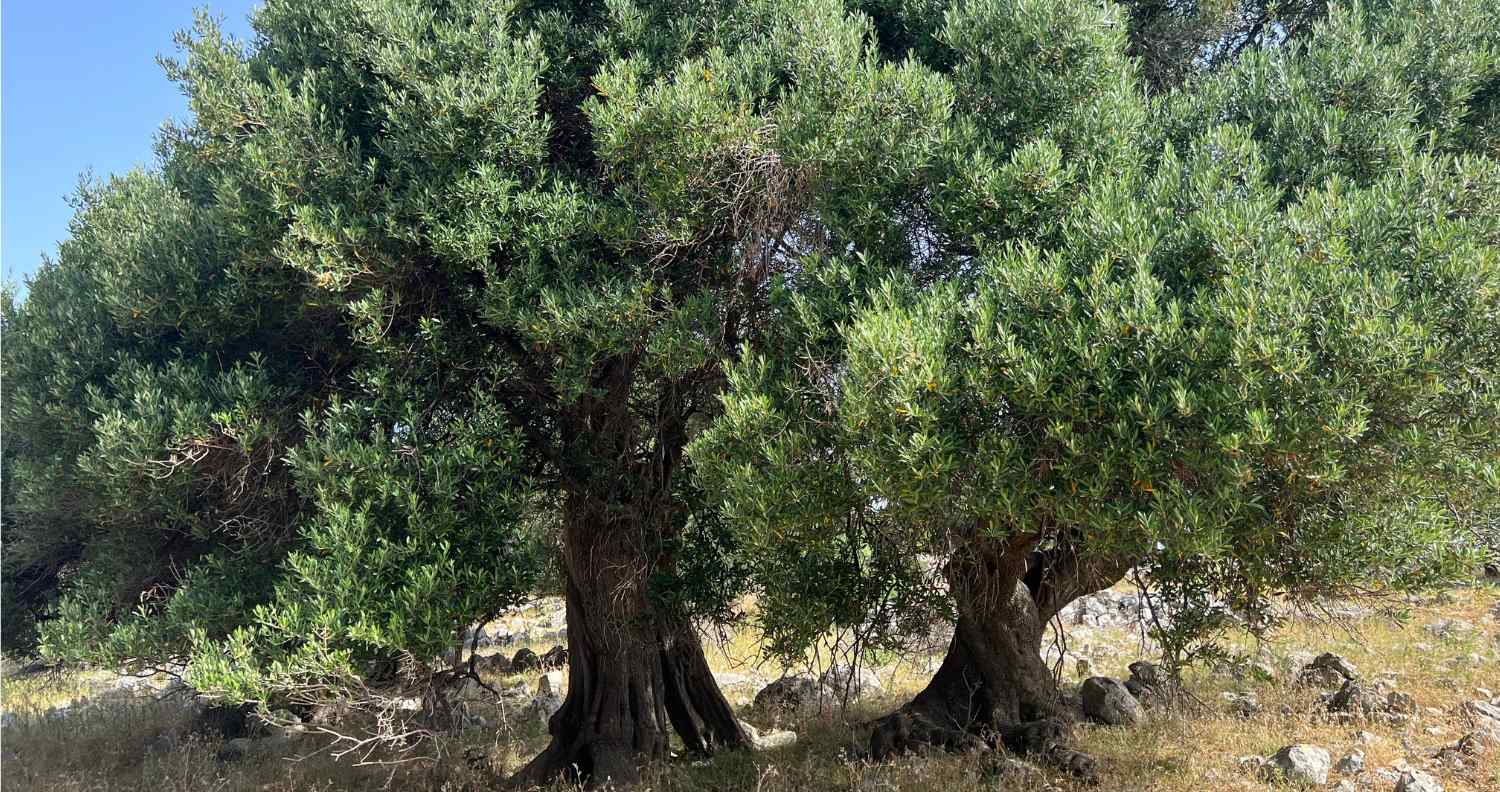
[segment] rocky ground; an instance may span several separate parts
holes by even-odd
[[[1317,618],[1299,616],[1265,645],[1241,635],[1226,658],[1188,672],[1182,695],[1170,696],[1140,622],[1154,617],[1151,600],[1123,587],[1073,604],[1048,652],[1063,682],[1078,694],[1090,722],[1079,729],[1081,747],[1100,759],[1100,790],[1261,790],[1305,787],[1354,792],[1500,791],[1500,590],[1490,584],[1395,603],[1395,609],[1331,602]],[[402,755],[329,737],[338,715],[277,713],[272,723],[206,705],[168,675],[147,679],[106,673],[33,675],[13,673],[5,679],[0,744],[0,778],[7,790],[227,790],[486,789],[543,745],[546,719],[565,694],[566,635],[560,602],[546,600],[471,632],[480,680],[462,688],[452,722]],[[655,771],[645,787],[666,790],[885,790],[1082,789],[1081,782],[1002,754],[932,755],[873,765],[846,758],[863,722],[890,709],[920,688],[940,656],[866,658],[859,668],[827,662],[786,670],[760,660],[753,634],[739,633],[709,641],[718,680],[755,735],[759,750],[677,761]],[[393,713],[417,710],[420,701],[392,700]]]

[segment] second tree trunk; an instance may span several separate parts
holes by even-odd
[[[1031,591],[1023,582],[1030,554],[1022,544],[975,538],[949,560],[948,579],[958,613],[955,632],[944,660],[928,685],[903,707],[875,722],[870,741],[870,755],[877,761],[927,745],[961,751],[997,742],[1018,753],[1033,754],[1082,776],[1093,775],[1093,760],[1071,748],[1071,724],[1076,718],[1072,705],[1064,699],[1040,654],[1045,622]]]
[[[646,588],[656,560],[649,548],[658,546],[649,526],[613,513],[600,504],[570,501],[564,528],[564,558],[569,654],[568,690],[562,708],[549,719],[550,745],[515,776],[514,785],[544,784],[560,777],[597,784],[609,781],[627,784],[638,780],[641,765],[668,757],[670,734],[675,730],[687,751],[701,753],[748,743],[745,735],[712,675],[692,624],[659,611]]]

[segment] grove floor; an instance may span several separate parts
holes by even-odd
[[[771,751],[723,753],[709,761],[684,759],[651,769],[641,789],[743,792],[940,790],[950,792],[1004,789],[1184,792],[1285,789],[1242,768],[1241,757],[1269,755],[1289,743],[1312,743],[1326,748],[1335,760],[1356,747],[1364,752],[1366,771],[1354,776],[1330,775],[1329,788],[1346,779],[1357,788],[1389,792],[1395,785],[1378,771],[1410,766],[1438,777],[1447,792],[1500,791],[1500,746],[1460,767],[1434,757],[1474,727],[1464,702],[1500,694],[1500,587],[1489,584],[1460,588],[1407,604],[1400,619],[1375,614],[1337,624],[1310,618],[1296,618],[1263,648],[1239,638],[1239,650],[1255,652],[1279,669],[1293,653],[1334,651],[1356,665],[1364,677],[1380,679],[1417,699],[1418,715],[1399,727],[1379,719],[1343,724],[1327,715],[1315,687],[1219,668],[1193,668],[1186,677],[1187,699],[1174,707],[1152,709],[1149,724],[1135,728],[1084,726],[1078,732],[1081,747],[1098,758],[1102,776],[1093,787],[1043,769],[1002,770],[996,755],[918,755],[880,766],[845,760],[845,748],[860,737],[859,724],[900,704],[921,686],[936,657],[909,657],[876,669],[886,689],[878,696],[788,717],[758,711],[748,704],[756,686],[780,672],[757,662],[754,636],[739,634],[713,645],[710,655],[747,723],[797,731],[796,745]],[[367,765],[316,751],[255,750],[236,761],[220,760],[222,745],[206,739],[172,739],[186,717],[181,704],[144,697],[118,697],[47,716],[48,710],[76,699],[96,683],[87,676],[6,679],[0,704],[9,722],[0,731],[0,783],[7,792],[151,792],[339,790],[410,790],[428,792],[492,789],[546,742],[541,722],[513,723],[499,717],[425,744],[418,756],[371,756]],[[1070,649],[1089,658],[1091,673],[1123,677],[1129,662],[1149,655],[1138,630],[1121,627],[1079,629],[1069,640]],[[1254,694],[1261,711],[1246,718],[1225,702],[1224,693]],[[1060,665],[1065,683],[1077,683],[1080,669],[1071,655]],[[502,685],[536,684],[537,674],[492,679]],[[1437,629],[1446,620],[1459,620],[1459,629]]]

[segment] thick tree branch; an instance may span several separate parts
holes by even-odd
[[[1083,596],[1109,587],[1124,578],[1129,569],[1140,561],[1136,557],[1124,554],[1087,555],[1079,550],[1080,538],[1076,531],[1065,530],[1052,546],[1032,553],[1024,579],[1026,585],[1036,603],[1039,614],[1043,621],[1051,619],[1069,603]]]

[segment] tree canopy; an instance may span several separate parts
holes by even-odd
[[[1500,28],[1481,0],[1308,3],[1025,0],[847,4],[825,0],[570,3],[267,0],[241,43],[202,17],[167,70],[190,98],[191,120],[161,134],[159,167],[84,188],[70,238],[38,273],[23,304],[4,304],[5,640],[66,661],[184,666],[199,688],[264,705],[415,685],[434,716],[463,668],[436,659],[473,625],[555,581],[567,600],[570,686],[547,749],[516,780],[636,778],[640,763],[666,757],[671,732],[692,752],[739,746],[748,739],[707,669],[696,624],[726,617],[748,591],[774,651],[796,658],[833,629],[892,646],[938,617],[956,623],[953,645],[929,688],[874,728],[873,754],[993,738],[1088,773],[1088,759],[1066,747],[1070,705],[1040,662],[1041,627],[1065,605],[1145,564],[1156,583],[1186,601],[1254,610],[1272,595],[1431,584],[1475,560],[1455,536],[1494,515],[1500,442]]]

